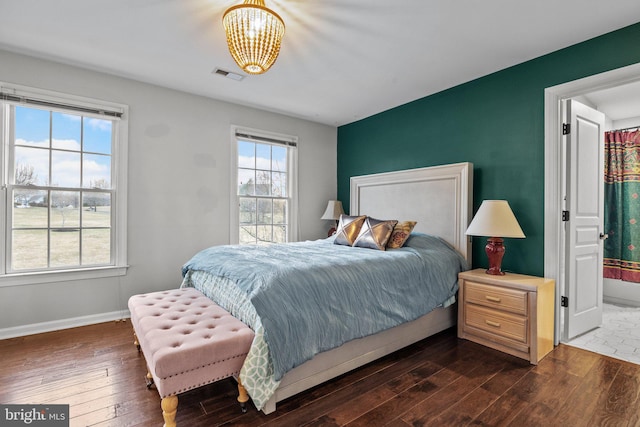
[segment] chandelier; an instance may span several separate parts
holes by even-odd
[[[243,4],[233,6],[225,11],[223,19],[229,51],[239,67],[249,74],[261,74],[267,71],[277,59],[285,29],[284,22],[277,14],[266,7],[263,0],[245,0]]]

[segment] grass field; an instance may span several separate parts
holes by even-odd
[[[12,270],[19,270],[51,268],[76,267],[82,265],[110,264],[111,256],[110,252],[111,244],[111,211],[109,206],[99,206],[92,210],[81,210],[77,208],[51,208],[50,223],[50,231],[48,227],[48,208],[43,207],[13,208],[12,255]]]

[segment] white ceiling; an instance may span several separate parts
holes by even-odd
[[[241,0],[110,0],[103,2],[87,0],[0,0],[0,48],[63,62],[209,97],[281,113],[335,126],[349,123],[459,84],[640,21],[640,0],[548,0],[526,1],[504,0],[360,0],[266,0],[266,4],[285,20],[286,32],[279,59],[265,75],[249,76],[238,82],[211,73],[216,68],[241,73],[228,53],[221,18],[224,11]]]
[[[640,117],[640,80],[635,82],[614,87],[608,89],[591,92],[585,95],[590,104],[606,114],[608,118],[614,121]]]

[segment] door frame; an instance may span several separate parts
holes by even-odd
[[[545,141],[544,224],[544,276],[556,280],[555,327],[555,345],[564,340],[563,331],[564,314],[560,305],[560,299],[564,294],[565,285],[564,280],[564,259],[565,253],[561,215],[566,174],[565,167],[565,149],[562,138],[562,125],[563,121],[561,104],[563,100],[587,94],[594,91],[611,88],[640,80],[640,63],[554,86],[545,89],[544,98]]]

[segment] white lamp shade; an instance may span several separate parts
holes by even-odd
[[[484,200],[481,205],[468,228],[465,234],[467,235],[493,237],[520,238],[524,238],[525,236],[507,201],[505,200]]]
[[[338,220],[342,214],[345,214],[342,206],[342,202],[337,200],[330,200],[324,213],[321,217],[321,219],[326,220]]]

